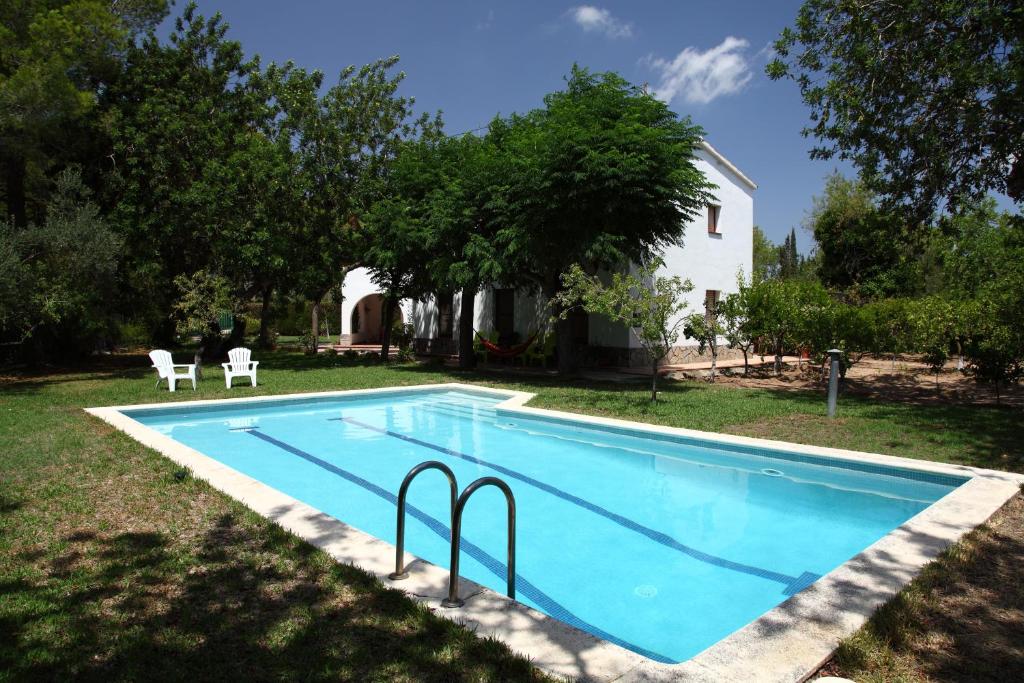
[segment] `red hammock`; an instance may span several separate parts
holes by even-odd
[[[513,358],[518,356],[525,352],[532,344],[538,336],[539,331],[530,336],[526,342],[510,347],[501,347],[491,342],[485,338],[477,331],[475,331],[477,337],[486,350],[492,354],[501,358]]]

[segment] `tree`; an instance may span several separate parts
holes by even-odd
[[[778,247],[770,241],[760,227],[755,225],[753,229],[753,266],[752,279],[756,282],[768,279],[777,275],[779,268],[779,254]]]
[[[949,352],[956,336],[957,318],[954,305],[943,297],[932,296],[920,299],[912,303],[908,311],[914,342],[913,346],[922,354],[924,360],[935,375],[937,392],[939,389],[939,376],[949,357]]]
[[[667,277],[655,274],[664,262],[654,258],[648,264],[637,268],[635,273],[612,272],[607,285],[596,276],[588,275],[579,264],[573,264],[562,278],[563,287],[552,303],[559,316],[566,318],[574,306],[581,306],[589,313],[600,315],[631,328],[650,359],[652,372],[651,401],[657,401],[657,381],[659,365],[675,346],[686,319],[682,314],[687,305],[684,296],[692,290],[692,283],[677,276]]]
[[[269,264],[273,257],[261,245],[273,241],[260,235],[273,232],[281,223],[273,204],[281,199],[287,173],[269,169],[279,163],[272,158],[276,150],[265,134],[269,112],[263,94],[253,88],[252,77],[258,73],[258,61],[245,59],[240,43],[226,39],[227,27],[218,15],[206,20],[190,3],[178,19],[166,45],[151,35],[127,52],[125,73],[107,97],[116,104],[112,117],[114,161],[118,170],[113,218],[125,238],[126,308],[157,327],[158,336],[169,337],[173,289],[169,286],[175,277],[208,270],[232,279],[239,299],[247,294],[254,263]],[[206,350],[218,353],[219,343]]]
[[[781,374],[783,356],[787,348],[795,348],[810,342],[812,332],[809,323],[818,323],[823,306],[828,302],[828,294],[819,283],[800,280],[783,280],[775,279],[752,284],[747,293],[747,315],[750,335],[764,340],[775,356],[774,367],[776,374]]]
[[[473,368],[477,360],[473,345],[475,296],[484,284],[514,279],[494,235],[503,228],[495,218],[495,196],[500,192],[502,168],[493,143],[487,139],[467,134],[459,137],[427,138],[421,147],[431,163],[430,185],[423,201],[423,217],[430,242],[424,247],[429,259],[424,268],[429,275],[434,292],[461,292],[459,323],[459,367],[465,369]]]
[[[716,374],[718,353],[718,340],[725,332],[717,305],[713,306],[703,313],[696,312],[686,316],[684,326],[684,335],[688,338],[697,340],[699,353],[703,355],[706,351],[710,351],[711,359],[711,365],[709,377],[709,382],[714,382]]]
[[[397,55],[357,68],[350,66],[341,71],[337,83],[320,96],[323,75],[320,71],[307,72],[290,64],[268,67],[267,79],[276,84],[273,91],[282,111],[282,129],[289,138],[295,153],[297,200],[293,213],[298,232],[293,241],[294,250],[290,256],[295,289],[312,302],[314,336],[319,328],[318,305],[329,289],[340,281],[346,271],[362,262],[367,237],[361,234],[362,222],[374,203],[386,196],[389,172],[402,141],[428,129],[440,129],[440,119],[431,120],[425,115],[413,118],[414,99],[396,94],[405,74],[389,74],[398,62]]]
[[[756,339],[750,314],[751,288],[754,283],[747,283],[741,271],[737,276],[737,292],[731,293],[720,302],[719,307],[723,332],[729,348],[742,350],[744,361],[744,376],[749,375],[749,355],[755,343]]]
[[[968,327],[965,353],[968,361],[967,371],[980,380],[992,382],[998,399],[1002,386],[1018,381],[1024,373],[1024,219],[1014,216],[1007,219],[996,231],[990,243],[994,253],[989,279],[979,284],[973,303],[965,316]]]
[[[665,104],[613,73],[594,74],[574,66],[563,90],[546,95],[544,109],[492,123],[488,136],[495,145],[503,171],[501,196],[495,198],[496,218],[503,226],[494,236],[512,265],[508,272],[539,289],[548,300],[555,298],[562,286],[561,274],[573,263],[591,274],[629,262],[648,263],[666,246],[681,242],[685,224],[694,219],[712,199],[711,186],[692,161],[702,131],[687,120],[680,120]],[[559,371],[572,372],[575,363],[570,321],[565,316],[555,315]]]
[[[777,258],[778,266],[778,276],[783,279],[791,279],[799,276],[801,265],[801,259],[797,249],[795,233],[795,229],[791,229],[790,234],[786,236],[782,245],[778,247],[778,254]]]
[[[114,296],[116,271],[122,240],[104,221],[76,169],[68,169],[57,177],[51,199],[45,209],[46,221],[39,225],[16,226],[13,221],[0,223],[0,343],[21,348],[32,362],[48,354],[70,356],[95,350],[98,342],[110,337],[111,315],[109,301]]]
[[[220,339],[220,317],[224,314],[234,314],[238,312],[238,299],[233,290],[232,284],[223,276],[203,270],[189,275],[179,275],[175,277],[173,283],[178,295],[172,307],[172,317],[178,335],[198,334],[200,338],[200,348],[196,355],[197,366],[203,354],[203,349],[208,348]]]
[[[0,4],[0,167],[3,177],[3,220],[10,216],[16,226],[23,227],[33,218],[42,223],[49,177],[71,162],[87,164],[105,156],[96,149],[104,140],[101,118],[97,115],[103,93],[122,72],[123,53],[138,35],[155,27],[167,13],[166,0],[136,0],[132,2],[107,2],[99,0],[28,0]]]
[[[850,291],[851,295],[871,298],[915,293],[921,289],[921,274],[914,240],[901,228],[897,217],[885,213],[877,206],[874,195],[867,188],[836,173],[827,178],[824,195],[814,198],[813,206],[806,220],[806,226],[813,234],[819,249],[818,277],[826,286]]]
[[[887,2],[849,2],[845,0],[804,0],[793,28],[785,28],[775,46],[778,57],[767,66],[769,77],[795,79],[810,111],[812,124],[803,132],[818,139],[811,158],[827,159],[836,156],[853,161],[864,181],[884,198],[887,207],[907,208],[910,228],[924,221],[944,204],[955,213],[993,191],[1005,193],[1019,203],[1024,199],[1024,85],[1020,75],[1024,65],[1024,11],[1017,0],[970,0]]]
[[[415,203],[423,198],[402,193],[401,182],[396,182],[396,192],[393,197],[382,199],[372,206],[365,216],[366,239],[368,244],[364,257],[374,283],[384,292],[383,327],[381,358],[386,363],[389,358],[392,324],[396,307],[401,300],[407,298],[423,298],[429,293],[430,281],[424,266],[428,258],[424,247],[429,241],[429,234]]]

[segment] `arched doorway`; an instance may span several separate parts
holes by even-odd
[[[381,344],[384,329],[382,323],[384,304],[384,296],[378,293],[363,296],[355,305],[352,310],[350,322],[351,336],[351,344]],[[402,322],[403,318],[400,306],[395,306],[392,322]]]

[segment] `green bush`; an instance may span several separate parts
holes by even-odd
[[[145,323],[137,321],[125,321],[117,325],[117,340],[119,344],[130,348],[147,347],[152,344],[152,336],[149,328]]]

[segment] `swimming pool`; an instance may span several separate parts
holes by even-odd
[[[363,395],[120,409],[130,419],[376,537],[395,542],[395,495],[408,469],[425,460],[440,460],[453,469],[463,487],[480,476],[499,476],[515,493],[518,509],[517,600],[584,631],[662,663],[682,662],[751,622],[840,565],[962,485],[968,477],[818,456],[590,422],[499,407],[504,397],[463,388],[444,388]],[[496,489],[482,489],[469,504],[463,524],[462,576],[504,593],[505,505]],[[406,550],[437,565],[448,567],[448,487],[440,473],[427,472],[410,489]]]

